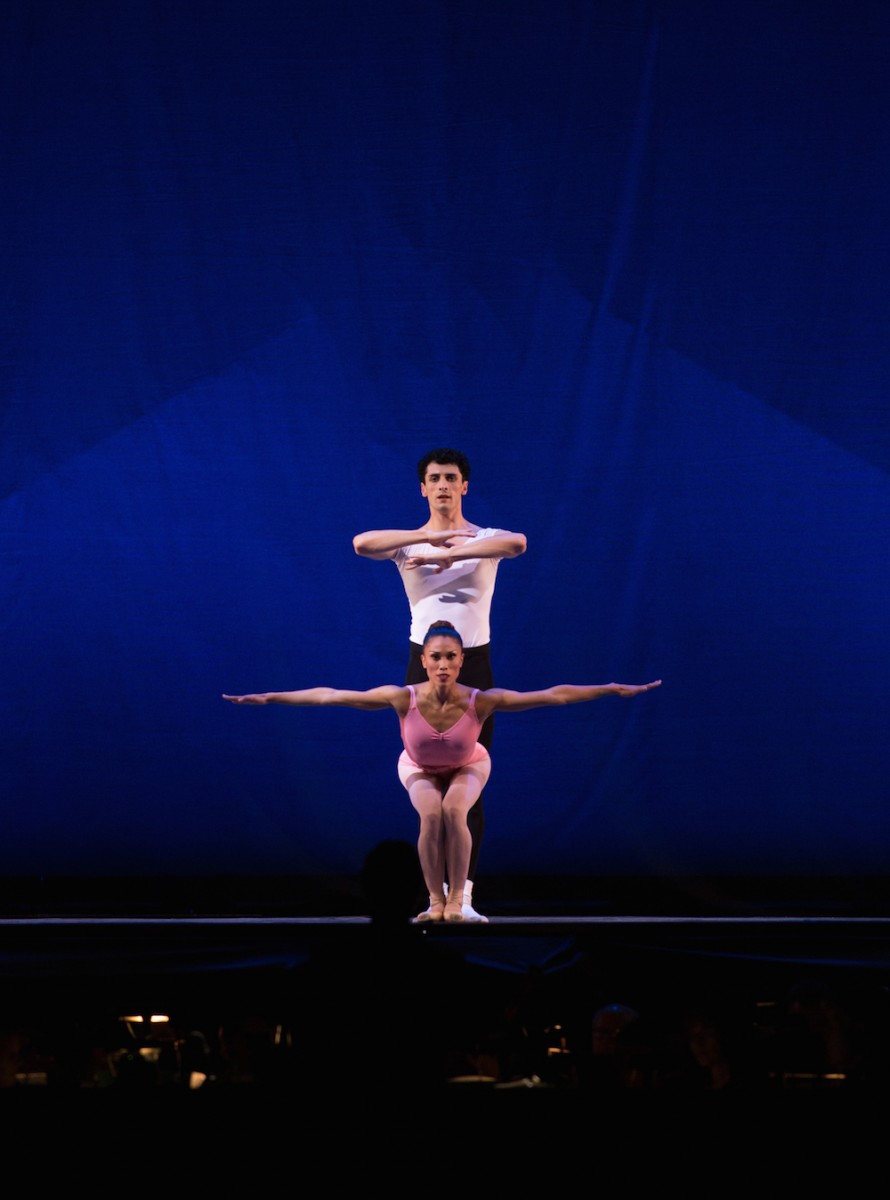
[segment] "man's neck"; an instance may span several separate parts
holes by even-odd
[[[428,529],[437,531],[461,528],[467,524],[462,514],[462,507],[459,503],[456,508],[447,510],[431,509],[429,518],[424,526]]]

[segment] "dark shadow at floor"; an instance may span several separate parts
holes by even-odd
[[[750,916],[780,914],[803,916],[890,916],[890,876],[813,875],[791,876],[605,876],[488,876],[476,882],[475,898],[486,915],[546,917],[613,915]],[[0,880],[0,916],[70,915],[75,916],[155,916],[228,915],[335,917],[365,914],[369,910],[362,876],[197,875],[111,876],[99,877],[5,877]]]

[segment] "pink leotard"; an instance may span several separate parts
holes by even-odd
[[[431,774],[444,774],[487,757],[489,752],[477,741],[482,726],[475,711],[475,699],[478,689],[473,689],[467,709],[453,726],[444,732],[436,731],[417,709],[415,687],[408,685],[411,696],[409,709],[400,722],[403,741],[405,748],[400,760]]]

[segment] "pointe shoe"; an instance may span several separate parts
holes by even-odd
[[[443,920],[444,914],[445,902],[445,898],[435,898],[431,896],[429,907],[420,913],[413,919],[413,923],[439,922]]]
[[[444,919],[446,923],[459,923],[464,921],[462,906],[460,902],[461,896],[460,900],[454,899],[450,899],[446,902],[444,912]]]
[[[462,907],[462,913],[464,921],[468,923],[489,923],[489,918],[477,912],[468,898],[468,894],[465,890],[464,897],[464,901]],[[447,902],[448,892],[448,886],[447,882],[444,886],[445,897]]]

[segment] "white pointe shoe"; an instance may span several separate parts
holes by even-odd
[[[465,892],[464,902],[462,906],[462,914],[464,922],[469,923],[489,923],[489,918],[480,914],[474,909],[471,903],[467,901]],[[444,888],[446,899],[448,895],[448,885],[445,883]]]

